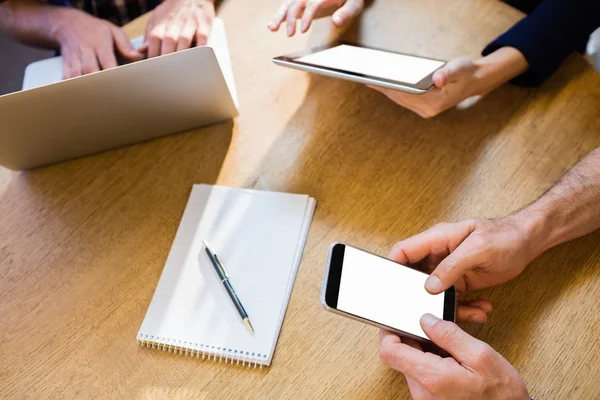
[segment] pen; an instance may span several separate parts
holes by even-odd
[[[248,315],[240,301],[229,280],[229,277],[225,268],[223,264],[218,256],[212,249],[207,242],[203,240],[203,243],[205,247],[205,251],[214,267],[219,277],[236,308],[241,317],[248,327],[253,334],[254,332],[253,327],[249,319]]]

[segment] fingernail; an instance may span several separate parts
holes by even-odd
[[[341,25],[342,23],[342,18],[340,16],[336,15],[335,14],[332,18],[333,22],[337,25]]]
[[[437,276],[433,275],[432,275],[426,280],[425,285],[426,289],[431,292],[437,293],[442,291],[443,289],[443,285],[441,281]]]
[[[420,321],[422,326],[423,327],[427,328],[431,328],[435,323],[439,321],[439,318],[438,318],[431,314],[427,313],[422,316]]]
[[[470,323],[481,324],[485,323],[484,318],[478,315],[472,315],[469,319],[469,321]]]
[[[292,26],[290,25],[288,25],[287,30],[287,35],[290,36],[292,35]]]

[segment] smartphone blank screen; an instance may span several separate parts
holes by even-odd
[[[341,70],[411,84],[415,84],[419,82],[444,64],[444,62],[377,50],[347,45],[341,45],[298,58],[297,61],[319,66]]]
[[[444,293],[437,295],[431,295],[424,288],[425,281],[428,275],[376,256],[349,246],[345,246],[337,306],[339,310],[422,337],[427,338],[420,326],[420,319],[423,314],[430,313],[442,319],[444,307]]]

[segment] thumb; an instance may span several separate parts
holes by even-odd
[[[468,237],[458,247],[443,260],[438,265],[425,282],[425,289],[432,294],[438,294],[448,289],[453,285],[467,273],[486,261],[487,254],[484,247],[476,244],[476,242]]]
[[[362,10],[363,6],[363,0],[347,0],[344,5],[335,12],[332,16],[332,20],[334,24],[338,27],[340,27],[350,19],[356,15]]]
[[[436,87],[441,88],[448,84],[457,82],[466,76],[472,74],[475,69],[475,65],[469,58],[459,58],[450,61],[435,72],[432,78]]]
[[[117,49],[124,57],[134,60],[139,59],[143,56],[134,48],[124,31],[116,26],[111,25],[111,29],[113,36],[114,42]]]
[[[460,363],[469,363],[473,360],[473,356],[479,354],[485,345],[484,343],[466,333],[453,322],[442,320],[431,314],[424,314],[421,318],[420,322],[423,330],[430,339],[438,346],[449,353],[452,357]]]

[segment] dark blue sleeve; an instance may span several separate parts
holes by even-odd
[[[528,62],[529,68],[526,72],[514,79],[513,83],[524,86],[538,86],[555,71],[559,68],[562,62],[574,51],[584,52],[591,33],[600,26],[600,0],[544,0],[535,8],[531,14],[520,21],[509,30],[487,46],[481,53],[485,56],[502,47],[514,47],[522,53]]]

